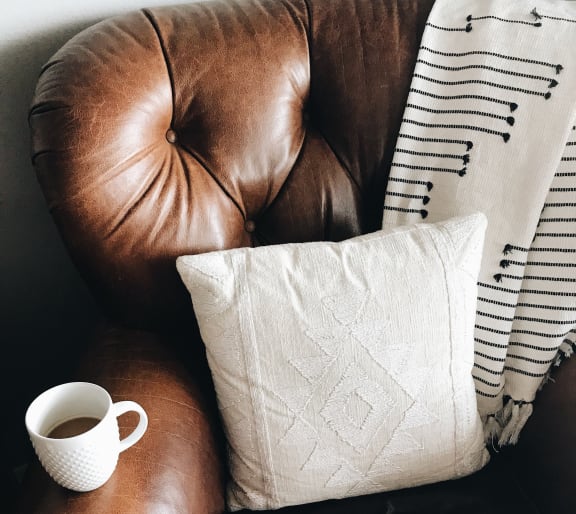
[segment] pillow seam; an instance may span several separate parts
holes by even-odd
[[[454,298],[457,292],[458,285],[453,282],[453,275],[447,264],[455,264],[455,248],[454,243],[447,229],[441,225],[437,225],[437,230],[432,230],[431,227],[424,227],[424,232],[432,242],[433,246],[436,251],[442,266],[444,274],[444,284],[447,296],[447,305],[449,321],[450,325],[449,329],[450,345],[450,380],[452,392],[451,400],[454,423],[452,429],[453,452],[452,467],[452,474],[458,477],[458,464],[459,456],[458,431],[462,421],[457,406],[457,389],[455,381],[455,369],[454,371],[456,352],[454,339],[456,326],[460,324],[460,320],[456,319],[457,314],[454,305]]]
[[[260,479],[266,502],[265,508],[278,508],[278,495],[273,464],[271,457],[270,440],[267,418],[264,412],[264,403],[261,397],[263,393],[258,387],[254,387],[253,381],[261,381],[261,371],[258,348],[256,344],[255,330],[252,315],[252,301],[249,284],[246,274],[246,264],[247,252],[238,252],[230,256],[232,265],[240,290],[238,301],[238,311],[243,313],[239,316],[239,325],[245,374],[249,378],[247,382],[253,415],[251,420],[260,420],[259,424],[251,422],[251,429],[255,432],[258,451],[260,455],[260,463],[267,467],[266,472],[260,471]],[[253,373],[248,373],[248,368],[252,369]],[[246,301],[240,301],[243,296]]]

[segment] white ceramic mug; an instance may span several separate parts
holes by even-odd
[[[72,382],[53,387],[40,395],[30,404],[25,417],[25,424],[38,458],[49,475],[62,486],[75,491],[89,491],[98,488],[108,480],[116,468],[119,454],[137,442],[145,433],[148,423],[147,415],[140,405],[132,401],[123,401],[114,403],[106,390],[95,384],[83,382]],[[129,411],[136,411],[140,417],[138,425],[130,435],[120,441],[117,417]],[[95,426],[76,435],[68,433],[62,436],[62,429],[76,424],[76,431],[82,422]],[[86,418],[95,418],[93,422]]]

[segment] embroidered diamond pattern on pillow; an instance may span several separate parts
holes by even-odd
[[[485,220],[480,215],[453,221],[385,231],[338,243],[310,243],[243,249],[179,258],[178,269],[191,294],[213,377],[229,446],[231,480],[228,486],[229,509],[273,509],[295,504],[408,487],[468,474],[488,462],[472,379],[474,310],[476,303],[476,275],[479,268]]]
[[[319,413],[330,428],[337,434],[340,439],[353,447],[356,451],[360,452],[366,449],[378,431],[389,412],[397,408],[398,402],[377,382],[369,378],[364,370],[354,362],[346,371],[342,379],[331,392],[324,407]],[[363,402],[367,415],[362,419],[355,414],[350,416],[349,404],[354,400]]]

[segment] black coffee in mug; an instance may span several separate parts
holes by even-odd
[[[67,438],[76,436],[86,432],[93,428],[101,421],[99,418],[89,417],[78,417],[66,421],[58,425],[47,434],[47,437],[57,439]]]
[[[116,467],[120,453],[132,446],[141,438],[147,429],[148,421],[146,413],[140,405],[132,401],[127,400],[114,403],[108,392],[99,385],[85,382],[72,382],[53,387],[38,396],[29,406],[25,416],[25,424],[32,443],[41,463],[51,477],[62,486],[75,491],[91,491],[103,485],[113,473]],[[138,425],[129,435],[121,439],[117,419],[121,415],[132,410],[139,415]]]

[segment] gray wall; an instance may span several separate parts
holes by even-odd
[[[86,339],[84,329],[98,321],[99,315],[90,295],[69,259],[49,214],[30,163],[30,149],[27,113],[40,67],[65,41],[84,28],[108,16],[145,6],[178,3],[178,0],[31,0],[17,0],[3,4],[0,19],[0,350],[0,375],[4,400],[0,439],[1,466],[11,469],[27,460],[30,450],[23,422],[26,405],[45,388],[67,380],[74,360]]]

